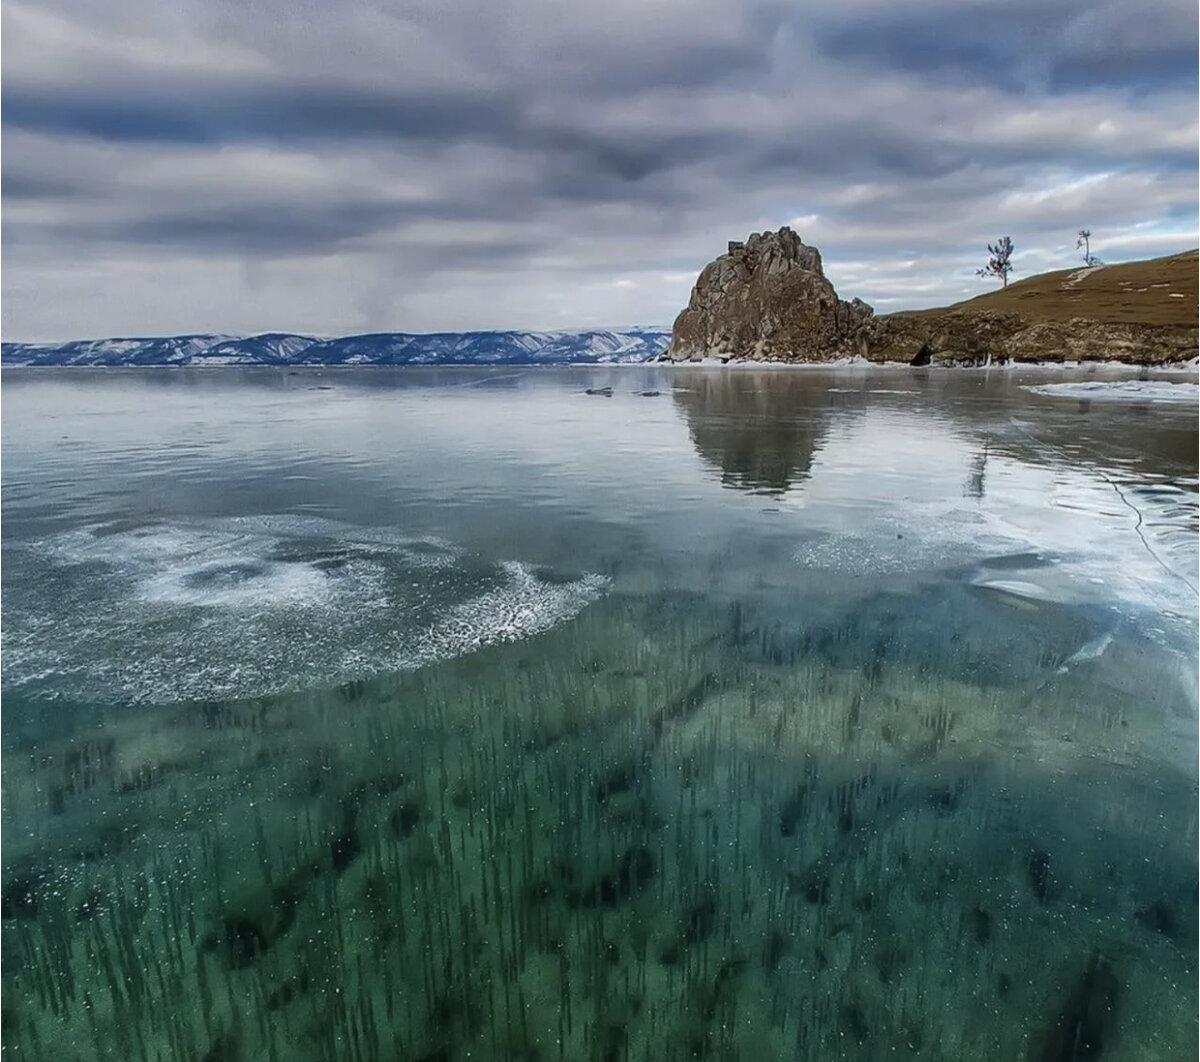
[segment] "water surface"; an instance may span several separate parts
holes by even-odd
[[[3,381],[3,1042],[13,1057],[371,1059],[897,1058],[1173,1059],[1196,1041],[1196,856],[1197,422],[1195,405],[1163,386],[1095,387],[1133,375],[1101,371],[719,370],[650,367],[555,370],[6,370]]]

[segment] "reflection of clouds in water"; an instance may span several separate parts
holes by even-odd
[[[414,539],[382,528],[359,529],[324,520],[265,517],[131,528],[93,526],[27,544],[26,548],[48,567],[61,593],[40,595],[32,608],[10,601],[4,670],[6,688],[47,679],[74,694],[152,701],[237,696],[338,681],[422,664],[538,633],[573,616],[604,592],[606,581],[593,574],[565,582],[542,577],[517,561],[491,564],[433,538]]]
[[[984,481],[968,440],[950,426],[893,410],[868,410],[860,419],[836,423],[816,459],[810,481],[783,504],[803,515],[805,536],[794,557],[805,566],[857,575],[913,573],[978,562],[987,557],[1037,550],[1062,559],[1020,579],[1047,600],[1109,602],[1125,609],[1163,611],[1195,616],[1195,595],[1188,580],[1196,564],[1195,495],[1168,483],[1138,494],[1136,509],[1130,506],[1110,476],[1087,466],[1037,465],[994,449],[988,453]],[[979,482],[979,490],[948,502],[945,491],[947,481]]]

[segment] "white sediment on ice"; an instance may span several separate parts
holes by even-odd
[[[268,516],[120,528],[93,526],[31,542],[23,547],[53,570],[77,568],[78,576],[55,608],[21,618],[5,641],[5,689],[53,678],[80,694],[159,702],[211,696],[245,696],[355,679],[428,663],[541,632],[574,616],[603,593],[608,583],[598,575],[546,579],[519,561],[482,558],[435,538],[408,536],[386,528],[357,528],[327,520]]]
[[[1174,382],[1166,380],[1084,380],[1025,386],[1027,391],[1058,398],[1121,401],[1139,400],[1146,401],[1196,404],[1200,393],[1195,382]]]

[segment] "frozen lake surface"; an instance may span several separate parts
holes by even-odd
[[[1028,386],[1031,392],[1063,398],[1083,400],[1093,399],[1105,401],[1113,400],[1126,402],[1140,400],[1158,403],[1166,402],[1197,406],[1198,390],[1195,381],[1173,381],[1169,379],[1116,379],[1112,380],[1064,381],[1049,384]]]
[[[16,1057],[367,1059],[918,1058],[1177,1059],[1196,1045],[1197,419],[1195,382],[1123,371],[594,369],[5,370],[3,384],[3,1040]]]

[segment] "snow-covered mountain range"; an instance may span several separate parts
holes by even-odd
[[[586,364],[648,361],[662,353],[669,343],[670,330],[649,327],[623,330],[555,331],[497,331],[415,334],[411,333],[383,333],[326,338],[283,333],[268,333],[247,337],[202,334],[165,337],[78,340],[57,344],[6,342],[0,345],[0,362],[6,366],[192,366],[215,365],[371,365]]]

